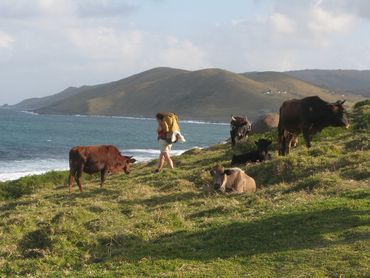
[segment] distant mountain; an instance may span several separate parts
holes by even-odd
[[[329,101],[338,99],[338,96],[333,91],[327,90],[322,88],[303,81],[293,77],[287,74],[278,72],[267,71],[265,72],[258,72],[244,73],[243,75],[255,81],[260,82],[269,86],[272,88],[271,91],[279,94],[287,94],[291,98],[300,98],[308,96],[317,95]]]
[[[153,117],[159,111],[174,111],[183,119],[195,119],[217,121],[223,121],[228,120],[231,114],[248,115],[252,120],[263,113],[277,112],[282,102],[286,99],[317,95],[328,101],[333,101],[339,98],[335,93],[295,78],[285,73],[271,72],[259,72],[239,74],[220,69],[208,69],[193,71],[169,68],[156,68],[113,82],[92,86],[83,86],[79,88],[69,88],[57,94],[45,98],[25,100],[14,107],[45,114],[74,114],[97,115],[112,115],[146,117]]]
[[[366,97],[370,97],[370,70],[301,70],[299,71],[292,71],[286,72],[286,74],[312,84],[314,84],[320,87],[335,91],[340,92],[350,93]]]
[[[50,96],[39,98],[32,98],[26,99],[15,105],[14,105],[10,107],[18,110],[22,110],[33,111],[52,104],[56,102],[72,96],[81,92],[85,89],[87,88],[87,86],[83,86],[79,88],[74,87],[70,87],[56,94]]]

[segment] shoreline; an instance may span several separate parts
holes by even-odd
[[[48,116],[65,116],[93,118],[108,118],[117,119],[138,120],[148,120],[155,121],[154,117],[135,116],[131,116],[109,115],[97,115],[75,114],[59,114],[39,113],[35,112],[26,110],[20,110],[9,108],[0,108],[1,109],[13,111],[27,114],[37,116],[45,115]],[[211,121],[199,119],[186,119],[184,120],[179,120],[180,123],[201,124],[223,125],[229,125],[229,123],[228,122],[218,121]]]
[[[57,167],[53,168],[40,170],[35,170],[17,171],[6,173],[0,173],[0,183],[18,180],[24,177],[35,176],[43,175],[50,172],[59,172],[68,171],[70,167]],[[136,153],[141,153],[152,154],[149,156],[141,156],[138,154],[133,156],[138,160],[138,163],[136,164],[149,163],[156,159],[159,154],[159,150],[151,149],[131,149],[125,151],[125,154],[132,155],[134,151]],[[174,150],[172,156],[174,157],[179,156],[188,151],[197,148],[202,149],[204,148],[194,147],[189,149],[183,150]],[[69,163],[65,160],[60,160],[60,163],[66,165]]]

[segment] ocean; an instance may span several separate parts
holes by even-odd
[[[155,119],[142,119],[126,117],[52,115],[40,115],[28,112],[22,112],[0,109],[0,181],[13,180],[23,176],[42,173],[54,170],[68,170],[68,152],[71,147],[80,145],[112,144],[117,146],[124,155],[132,155],[139,161],[147,161],[158,157],[159,153],[156,132],[157,125]],[[228,124],[187,121],[180,121],[182,132],[187,141],[185,144],[177,143],[173,146],[173,155],[178,155],[189,149],[196,147],[203,148],[224,141],[229,135],[229,129]]]

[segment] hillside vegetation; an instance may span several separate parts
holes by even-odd
[[[233,153],[237,153],[254,148],[254,140],[263,137],[276,140],[276,132],[262,135],[256,135],[238,144],[236,149],[232,151],[229,144],[217,145],[204,150],[194,149],[174,159],[177,168],[158,174],[153,174],[154,162],[136,165],[130,175],[110,176],[104,188],[100,189],[98,176],[84,177],[85,192],[68,194],[67,183],[67,172],[53,172],[38,176],[26,177],[16,181],[0,183],[0,274],[7,276],[106,277],[150,276],[159,277],[348,277],[370,277],[370,154],[369,129],[359,123],[368,116],[370,104],[363,102],[352,116],[352,129],[328,128],[314,138],[313,147],[308,151],[302,142],[287,157],[278,157],[275,142],[272,160],[241,167],[257,181],[257,194],[221,194],[213,191],[211,185],[212,181],[208,171],[215,163],[228,164]]]
[[[357,95],[361,95],[365,97],[370,97],[370,70],[303,70],[293,71],[286,72],[286,74],[317,86],[339,92],[352,93]]]
[[[56,95],[45,98],[26,100],[15,106],[14,108],[49,114],[76,114],[99,115],[113,115],[147,117],[152,117],[159,111],[174,111],[184,119],[195,119],[215,121],[223,121],[228,120],[231,114],[247,114],[249,118],[254,119],[261,114],[279,111],[278,110],[282,101],[292,98],[300,98],[313,95],[317,95],[328,101],[335,101],[344,97],[330,90],[324,89],[292,77],[284,73],[268,72],[239,74],[220,69],[207,69],[195,71],[190,71],[168,68],[155,68],[118,81],[92,86],[83,86],[79,88],[70,88]]]

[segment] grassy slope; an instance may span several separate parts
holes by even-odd
[[[85,192],[68,194],[66,183],[67,172],[60,172],[24,178],[17,181],[0,184],[0,196],[4,199],[0,203],[0,272],[5,275],[64,276],[181,276],[187,277],[202,276],[302,277],[325,276],[368,277],[370,273],[370,153],[369,132],[357,132],[340,129],[328,129],[315,139],[312,150],[305,149],[302,144],[287,157],[277,157],[275,152],[271,161],[242,167],[257,180],[258,190],[257,194],[217,194],[209,188],[211,180],[207,170],[217,162],[227,164],[232,153],[229,145],[218,145],[206,150],[194,150],[174,159],[177,169],[159,174],[152,174],[154,163],[136,165],[130,175],[111,176],[103,189],[98,188],[98,177],[85,177]],[[257,135],[238,145],[235,153],[252,148]],[[263,135],[275,138],[275,133]]]

